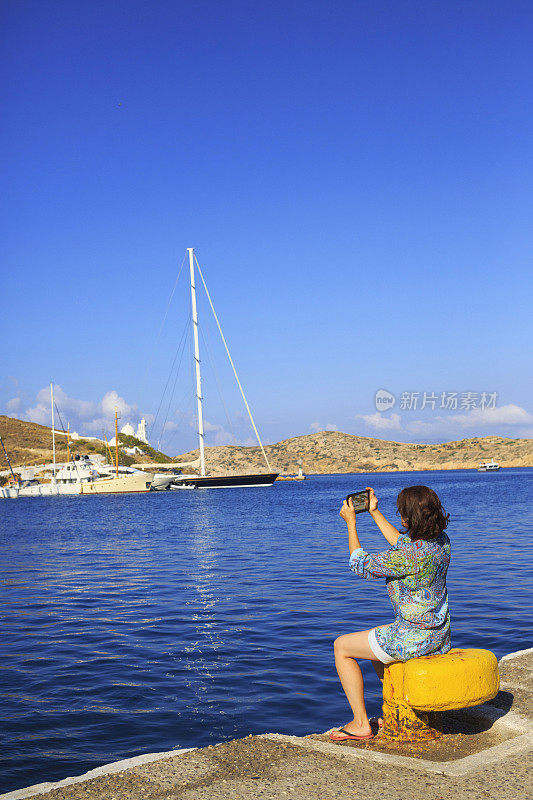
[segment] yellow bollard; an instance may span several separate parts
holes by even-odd
[[[437,738],[442,735],[440,728],[440,712],[444,710],[460,709],[480,704],[494,697],[499,690],[499,674],[496,656],[488,650],[474,649],[452,649],[447,654],[421,657],[404,662],[395,662],[385,667],[383,687],[383,720],[382,736],[399,741],[424,741]]]
[[[404,692],[405,665],[410,662],[396,662],[385,667],[383,687],[383,726],[380,733],[387,738],[398,741],[425,741],[437,738],[442,735],[437,726],[439,722],[439,715],[433,712],[418,712],[406,702]]]

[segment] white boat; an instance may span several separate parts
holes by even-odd
[[[498,462],[492,460],[489,462],[485,462],[479,463],[477,470],[479,472],[494,472],[500,470],[501,468]]]
[[[72,461],[60,465],[54,464],[54,471],[49,481],[41,481],[37,480],[38,471],[28,468],[20,473],[19,497],[55,496],[60,495],[74,495],[81,494],[82,484],[94,482],[98,477],[98,473],[89,464]]]
[[[177,476],[177,474],[153,473],[152,478],[151,491],[163,491],[169,489],[171,484]]]
[[[17,484],[9,484],[11,485],[0,486],[0,498],[5,499],[14,499],[18,498],[18,494],[19,490]]]
[[[51,387],[53,464],[35,468],[22,468],[13,470],[2,442],[2,446],[10,467],[12,478],[11,484],[0,488],[0,499],[14,499],[22,497],[34,497],[67,495],[125,493],[149,492],[152,482],[152,476],[139,470],[123,467],[118,464],[118,415],[115,411],[116,447],[116,464],[112,465],[103,464],[86,456],[68,461],[58,466],[56,462],[55,439],[55,426],[53,384]],[[37,479],[41,472],[45,472],[45,480]],[[19,479],[15,475],[15,471],[19,473]]]
[[[79,493],[84,495],[93,494],[128,493],[137,493],[150,491],[152,480],[152,475],[138,471],[131,474],[121,474],[107,478],[102,478],[89,482],[81,484]]]
[[[80,482],[80,489],[79,493],[84,495],[93,494],[128,493],[150,492],[152,481],[152,475],[137,469],[119,465],[118,440],[118,412],[115,408],[115,463],[110,465],[91,460],[86,456],[84,461],[90,463],[97,476],[93,480]]]
[[[201,270],[192,248],[188,248],[189,262],[194,350],[194,358],[196,379],[197,416],[199,447],[200,475],[182,475],[174,480],[173,486],[184,485],[193,485],[198,488],[214,488],[271,486],[279,475],[272,470],[262,443],[231,356]],[[236,475],[207,475],[206,471],[204,447],[204,433],[199,344],[195,278],[195,264],[200,276],[213,315],[242,397],[251,423],[263,455],[268,471],[264,473],[255,473]]]
[[[182,478],[182,472],[176,467],[185,465],[178,465],[173,461],[168,463],[155,463],[133,464],[131,470],[139,469],[155,471],[151,472],[152,480],[151,491],[162,491],[172,489],[174,481]]]

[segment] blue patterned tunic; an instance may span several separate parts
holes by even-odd
[[[450,621],[446,583],[446,575],[450,559],[451,545],[448,537],[444,532],[431,541],[422,540],[412,541],[408,534],[400,534],[396,544],[386,551],[378,554],[369,554],[360,548],[353,551],[350,558],[350,567],[358,576],[370,580],[385,578],[389,595],[396,617],[393,623],[375,628],[376,639],[381,648],[395,660],[404,661],[414,657],[447,652],[451,648]]]

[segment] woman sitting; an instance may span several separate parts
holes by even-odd
[[[448,652],[451,646],[446,575],[450,559],[450,540],[444,532],[449,520],[436,493],[426,486],[412,486],[402,490],[397,499],[397,508],[405,531],[401,533],[389,523],[378,509],[378,502],[373,489],[369,488],[369,512],[390,545],[390,549],[377,554],[369,554],[361,546],[356,529],[356,515],[351,502],[344,502],[339,515],[347,522],[349,539],[350,567],[360,577],[371,580],[385,578],[395,614],[394,622],[372,629],[344,635],[336,639],[334,647],[336,668],[343,688],[353,713],[353,720],[329,735],[333,741],[371,738],[373,734],[365,708],[362,672],[355,658],[370,659],[379,677],[383,680],[384,665],[417,657]]]

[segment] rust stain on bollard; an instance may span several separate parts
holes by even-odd
[[[442,736],[441,711],[474,706],[493,698],[499,690],[499,674],[496,656],[490,651],[479,649],[452,649],[448,653],[416,658],[403,662],[395,662],[385,667],[383,687],[383,736],[389,739],[408,742],[427,741]]]
[[[426,741],[438,738],[443,734],[434,725],[438,725],[440,714],[433,712],[418,712],[405,702],[403,693],[404,673],[404,663],[398,662],[387,666],[384,672],[383,695],[383,726],[381,730],[382,735],[391,740],[411,742]]]
[[[417,712],[404,702],[393,703],[383,702],[383,726],[381,730],[383,736],[392,740],[410,742],[421,742],[439,738],[443,733],[434,725],[438,725],[440,716],[439,712]]]

